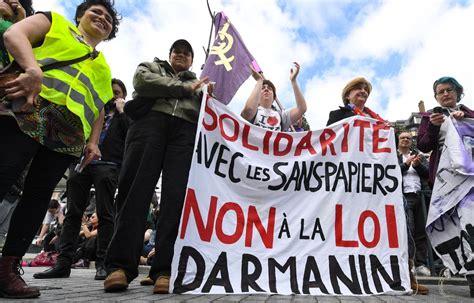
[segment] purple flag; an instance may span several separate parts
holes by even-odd
[[[210,81],[216,82],[213,93],[218,100],[225,104],[229,103],[238,89],[247,79],[251,74],[250,65],[252,65],[256,71],[261,71],[257,63],[244,44],[239,34],[235,28],[230,22],[223,12],[219,12],[215,17],[216,38],[210,51],[203,70],[201,74],[201,78],[208,76]]]

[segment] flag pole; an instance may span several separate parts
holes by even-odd
[[[206,0],[207,4],[208,11],[211,17],[211,26],[209,36],[208,44],[207,49],[203,49],[205,53],[205,58],[204,62],[201,67],[201,70],[205,69],[204,68],[205,63],[209,55],[210,50],[210,46],[212,37],[213,30],[215,17],[216,16],[214,12],[213,13],[210,7],[209,0]]]

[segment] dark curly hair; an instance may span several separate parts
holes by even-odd
[[[32,6],[32,0],[21,0],[19,1],[21,5],[25,10],[26,14],[27,17],[32,15],[34,14],[34,10]]]
[[[118,26],[121,19],[120,15],[114,7],[114,0],[85,0],[77,7],[74,19],[76,20],[76,25],[78,25],[78,19],[82,17],[87,10],[92,6],[97,5],[103,6],[105,8],[112,18],[112,30],[110,34],[106,40],[110,40],[115,38],[116,34],[118,31]]]

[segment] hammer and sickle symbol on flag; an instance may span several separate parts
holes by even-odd
[[[230,25],[230,21],[227,21],[219,32],[218,31],[219,39],[224,42],[219,42],[219,45],[212,47],[210,53],[216,55],[220,58],[213,63],[216,65],[224,65],[226,71],[232,70],[232,65],[230,64],[235,58],[234,56],[226,57],[226,53],[232,48],[234,40],[232,35],[228,34],[227,31]]]

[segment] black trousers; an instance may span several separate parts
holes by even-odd
[[[22,132],[13,118],[0,116],[0,199],[2,199],[32,159],[32,162],[25,180],[23,193],[12,215],[6,242],[2,252],[3,256],[11,256],[22,257],[26,252],[43,220],[54,189],[68,167],[75,157],[50,150]]]
[[[50,244],[51,240],[56,236],[56,233],[54,231],[50,231],[44,238],[43,243],[43,250],[47,252],[53,251],[57,251],[58,249],[58,239],[56,239],[56,241],[54,243]]]
[[[426,265],[427,255],[427,239],[425,230],[426,220],[423,214],[422,206],[422,202],[420,194],[414,193],[405,193],[404,196],[406,200],[406,205],[407,221],[408,229],[411,235],[408,239],[410,241],[409,246],[409,257],[414,260],[416,266]]]
[[[162,174],[162,187],[155,249],[157,253],[152,266],[151,274],[155,276],[160,275],[170,275],[174,246],[177,235],[193,151],[196,129],[196,124],[165,114],[157,112],[150,112],[131,126],[127,135],[124,160],[119,179],[119,190],[116,202],[118,212],[115,233],[107,251],[106,260],[107,273],[120,269],[124,270],[129,281],[133,280],[138,274],[139,259],[142,251],[146,220],[153,192],[161,172]]]
[[[89,165],[80,173],[75,172],[72,165],[67,183],[67,210],[60,238],[60,242],[59,246],[60,252],[58,259],[66,262],[71,263],[77,247],[81,225],[81,220],[88,205],[90,192],[93,183],[95,189],[96,203],[96,211],[99,219],[97,245],[96,262],[96,266],[103,266],[104,263],[105,253],[114,232],[114,221],[115,217],[114,198],[117,185],[119,168],[115,165],[105,164],[96,164],[94,165]]]

